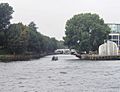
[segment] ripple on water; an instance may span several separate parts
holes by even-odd
[[[60,72],[60,74],[67,74],[67,72]]]
[[[42,58],[38,60],[34,60],[29,62],[20,62],[4,63],[0,63],[0,92],[119,92],[120,86],[120,62],[116,61],[116,62],[109,61],[111,62],[96,61],[92,62],[88,61],[81,61],[76,58],[76,57],[69,55],[58,55],[59,59],[59,61],[55,62],[51,62],[51,60],[52,56],[49,56]]]

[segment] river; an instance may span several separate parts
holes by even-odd
[[[0,62],[0,92],[120,92],[120,61],[90,61],[80,60],[76,57],[71,55],[58,55],[59,60],[57,61],[51,61],[52,55],[51,56],[47,56],[43,58],[36,60],[18,62],[14,62],[4,63]]]

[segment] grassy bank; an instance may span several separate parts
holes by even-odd
[[[5,62],[18,61],[27,61],[33,59],[38,59],[42,57],[48,55],[46,54],[37,54],[35,55],[0,55],[0,62]]]

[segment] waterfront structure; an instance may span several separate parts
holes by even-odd
[[[112,23],[107,23],[107,24],[111,29],[111,33],[120,33],[120,24]]]
[[[71,53],[70,49],[58,49],[53,52],[56,54],[70,54]]]
[[[108,41],[103,44],[99,46],[99,55],[102,56],[111,56],[118,55],[118,49],[119,51],[117,44],[116,43],[111,41]]]
[[[110,33],[109,36],[109,40],[115,42],[119,48],[120,51],[120,33]]]
[[[106,24],[112,29],[110,30],[111,32],[109,35],[109,40],[115,42],[119,48],[120,51],[120,24],[110,23]]]

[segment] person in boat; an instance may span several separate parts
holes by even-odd
[[[52,59],[52,61],[54,61],[58,60],[58,57],[57,56],[53,56]]]

